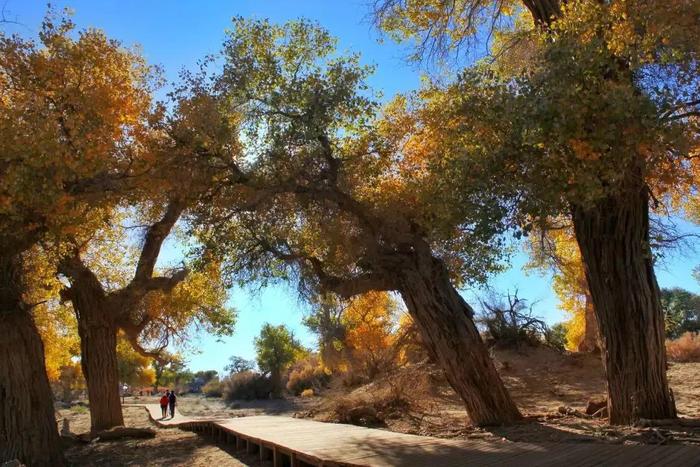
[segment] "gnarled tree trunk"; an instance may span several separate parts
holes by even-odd
[[[607,378],[608,410],[611,424],[629,424],[641,418],[656,419],[675,417],[676,413],[673,398],[669,390],[666,373],[666,355],[664,343],[664,321],[649,243],[648,192],[640,181],[624,195],[607,198],[591,209],[573,208],[573,221],[598,322]]]
[[[43,344],[27,307],[22,298],[23,286],[20,256],[14,257],[0,256],[0,463],[15,459],[32,466],[63,466],[64,462],[53,406],[53,397],[45,370]]]
[[[73,305],[77,320],[81,346],[81,364],[87,386],[91,419],[91,431],[95,432],[109,429],[116,426],[124,425],[123,417],[119,394],[119,380],[116,348],[117,344],[117,328],[102,287],[93,274],[86,272],[76,275],[68,293]]]
[[[469,416],[475,425],[494,425],[514,422],[522,417],[499,376],[473,321],[473,310],[462,298],[451,283],[446,269],[441,261],[429,255],[417,255],[413,267],[402,270],[399,279],[399,291],[420,331],[430,354],[436,357],[451,385],[464,402]]]

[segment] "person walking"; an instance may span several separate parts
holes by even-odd
[[[162,419],[166,418],[168,409],[169,401],[169,391],[166,391],[160,400],[160,405],[162,413]]]
[[[170,410],[171,418],[174,418],[175,412],[175,407],[177,398],[174,390],[171,390],[169,396],[169,406]]]

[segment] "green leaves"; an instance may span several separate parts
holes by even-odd
[[[254,341],[256,352],[258,368],[264,373],[279,373],[303,354],[305,350],[301,344],[295,339],[292,333],[286,326],[282,325],[274,326],[266,322],[263,326],[259,335]]]

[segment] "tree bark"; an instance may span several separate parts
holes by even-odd
[[[447,380],[464,402],[469,416],[473,423],[481,426],[511,423],[521,418],[520,414],[498,374],[488,351],[473,321],[473,310],[462,298],[450,282],[448,273],[443,263],[429,255],[416,255],[413,266],[402,271],[398,279],[399,291],[420,331],[430,354],[435,356],[445,372]]]
[[[0,463],[15,459],[32,466],[60,466],[65,465],[53,407],[53,398],[45,368],[43,345],[38,331],[22,298],[23,290],[22,272],[20,254],[14,257],[0,256],[0,307]]]
[[[73,305],[77,320],[81,346],[81,364],[87,386],[91,419],[91,429],[93,433],[124,425],[123,417],[119,394],[119,380],[116,348],[117,344],[117,326],[101,285],[95,276],[87,270],[73,277],[73,282],[68,292]]]
[[[641,418],[656,419],[675,417],[676,413],[673,398],[668,386],[666,371],[666,355],[664,341],[664,321],[649,243],[648,191],[638,176],[638,182],[630,182],[631,188],[623,195],[606,198],[589,210],[574,206],[572,210],[575,232],[580,249],[599,327],[607,380],[609,420],[611,424],[630,424]]]

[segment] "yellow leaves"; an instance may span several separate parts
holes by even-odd
[[[150,85],[153,73],[140,57],[96,30],[83,31],[75,39],[71,37],[72,23],[64,18],[57,21],[47,19],[40,34],[41,45],[13,36],[0,38],[0,76],[12,86],[2,86],[0,102],[0,153],[10,162],[0,177],[3,196],[12,199],[12,204],[0,208],[11,222],[0,225],[0,235],[22,235],[33,219],[42,218],[41,227],[61,236],[74,235],[90,210],[107,200],[108,196],[97,188],[89,194],[71,189],[82,181],[91,181],[95,176],[127,170],[127,166],[137,168],[139,161],[123,157],[125,148],[136,143],[133,136],[141,132],[150,106]]]
[[[390,347],[392,340],[392,333],[394,325],[394,317],[397,307],[395,300],[386,292],[371,292],[353,298],[343,314],[342,321],[346,329],[346,333],[344,341],[345,346],[349,348],[355,359],[364,362],[377,360],[382,352]]]
[[[600,159],[600,153],[594,150],[589,143],[583,140],[575,139],[570,139],[569,144],[577,158],[584,160],[594,161]]]
[[[571,226],[551,230],[530,236],[531,260],[530,267],[535,267],[541,269],[550,269],[553,274],[553,289],[559,301],[559,308],[570,317],[565,324],[567,333],[567,349],[576,350],[585,333],[585,315],[588,293],[589,295],[581,254]],[[564,224],[565,219],[559,219],[557,223]]]
[[[121,332],[117,341],[117,360],[120,382],[132,386],[140,387],[153,385],[155,381],[155,371],[152,366],[153,359],[144,356],[135,351]]]

